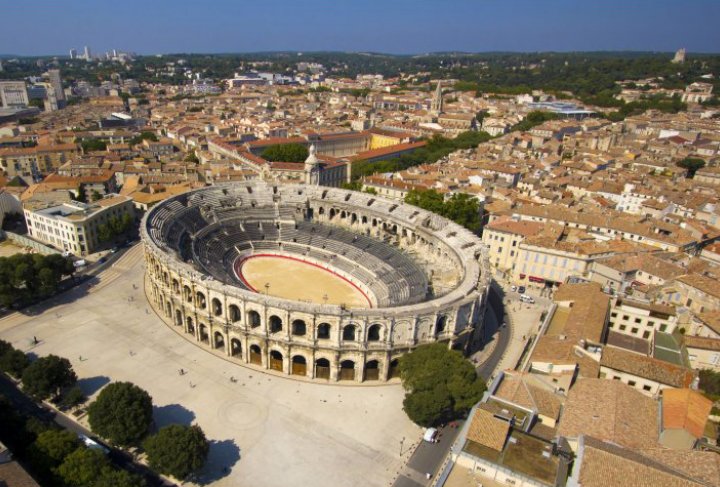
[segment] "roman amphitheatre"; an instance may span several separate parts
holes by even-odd
[[[481,332],[489,280],[486,251],[478,238],[460,226],[424,210],[370,194],[320,186],[251,182],[221,184],[179,195],[160,203],[145,215],[140,229],[145,246],[148,297],[166,322],[181,335],[240,365],[273,371],[300,379],[366,382],[387,381],[398,377],[398,357],[420,344],[438,341],[463,351]]]

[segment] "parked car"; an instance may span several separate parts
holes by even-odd
[[[95,449],[106,455],[110,452],[109,448],[95,440],[83,434],[78,434],[79,439],[90,449]]]
[[[518,291],[520,294],[524,294],[526,291],[526,287],[524,286],[520,286],[518,287]]]
[[[423,440],[431,443],[435,443],[439,434],[437,429],[435,428],[427,428],[423,436]]]
[[[513,292],[517,291],[518,287],[516,285],[512,285],[510,288],[511,291]]]
[[[520,300],[525,303],[534,304],[535,302],[534,298],[530,296],[525,294],[521,294],[520,296]]]

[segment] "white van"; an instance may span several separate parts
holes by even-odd
[[[431,443],[435,443],[438,436],[438,430],[435,428],[427,428],[423,436],[423,440]]]
[[[525,303],[527,303],[534,304],[535,302],[534,298],[528,295],[524,294],[523,293],[520,297],[520,300]]]

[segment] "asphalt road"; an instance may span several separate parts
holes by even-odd
[[[503,327],[499,326],[504,320],[504,311],[501,294],[492,287],[488,299],[489,307],[485,316],[485,324],[491,334],[493,330],[497,331],[496,338],[498,342],[490,356],[477,370],[478,374],[486,380],[494,373],[509,343],[511,335],[509,326]],[[457,421],[458,427],[454,428],[445,427],[441,432],[440,443],[434,444],[422,441],[406,465],[422,475],[429,473],[436,475],[462,427],[463,421]],[[404,475],[400,475],[394,483],[394,487],[424,487],[427,483],[421,483]]]

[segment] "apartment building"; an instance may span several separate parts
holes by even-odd
[[[611,305],[611,312],[608,326],[612,331],[637,338],[641,338],[648,341],[652,341],[655,332],[673,333],[678,328],[678,319],[674,307],[642,302],[629,299],[618,298]]]
[[[643,355],[633,352],[611,347],[605,347],[600,362],[600,377],[619,381],[630,386],[651,397],[659,394],[661,390],[669,388],[689,388],[695,380],[695,375],[692,370],[686,367]]]
[[[56,248],[68,251],[77,255],[86,255],[95,252],[100,245],[99,232],[100,226],[107,224],[112,217],[123,218],[126,214],[134,218],[134,207],[132,199],[125,196],[112,195],[90,204],[75,202],[66,202],[59,204],[36,202],[26,204],[24,212],[29,235]]]
[[[497,270],[503,273],[512,273],[515,267],[520,250],[519,246],[526,238],[536,236],[542,231],[545,226],[541,223],[537,222],[510,220],[497,220],[483,228],[482,241],[488,246],[490,259],[490,264],[494,266]]]
[[[29,105],[29,101],[25,81],[0,81],[0,101],[3,108],[23,108]]]

